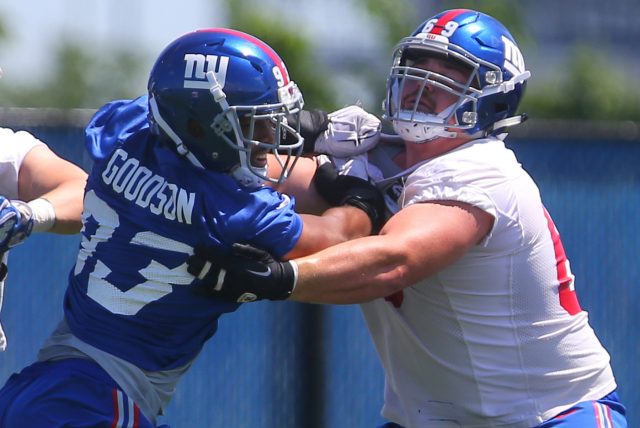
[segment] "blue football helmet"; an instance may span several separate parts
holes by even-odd
[[[530,74],[525,68],[524,59],[514,39],[505,27],[495,19],[480,12],[464,9],[456,9],[442,12],[424,22],[408,37],[401,40],[394,50],[392,66],[387,81],[387,93],[384,105],[384,117],[392,122],[394,129],[403,139],[418,143],[427,142],[437,138],[453,138],[462,133],[478,137],[503,133],[509,127],[522,122],[526,116],[515,114]],[[430,85],[452,93],[457,100],[443,111],[434,113],[420,111],[419,103],[423,93]],[[467,82],[458,82],[442,74],[414,66],[424,57],[439,58],[460,69],[470,73]],[[418,95],[413,102],[403,104],[402,95],[408,82],[418,86]]]
[[[301,153],[303,140],[298,130],[288,124],[286,116],[293,115],[292,123],[300,123],[296,118],[303,106],[303,98],[296,84],[290,79],[284,63],[271,47],[253,36],[232,29],[214,28],[195,31],[184,35],[170,43],[158,57],[151,71],[148,84],[151,131],[170,140],[176,145],[178,153],[186,157],[196,166],[230,174],[243,186],[253,188],[260,186],[266,181],[279,183],[286,179]],[[269,177],[264,160],[256,166],[251,163],[252,152],[257,153],[271,153],[279,164],[281,172],[277,177]],[[255,133],[257,129],[266,125],[273,138],[263,139]]]

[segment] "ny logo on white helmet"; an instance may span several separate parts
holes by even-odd
[[[185,54],[184,59],[185,63],[184,82],[184,88],[201,89],[209,89],[211,86],[206,77],[207,71],[213,71],[217,81],[221,87],[224,87],[229,59],[230,57],[213,55],[193,54]]]

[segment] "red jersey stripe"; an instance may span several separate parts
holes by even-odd
[[[118,394],[118,390],[114,388],[112,391],[113,408],[114,416],[111,427],[113,428],[117,428],[121,426],[121,411]]]
[[[570,270],[569,263],[558,231],[546,208],[543,207],[544,212],[553,244],[556,264],[560,304],[569,314],[574,315],[582,311],[575,291],[573,287],[574,281],[574,277]]]
[[[138,406],[134,403],[133,410],[133,421],[132,428],[139,428],[140,426],[140,411]]]

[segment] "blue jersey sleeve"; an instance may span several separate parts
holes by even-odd
[[[256,201],[252,207],[248,207],[247,217],[253,217],[248,224],[252,224],[252,236],[246,236],[246,242],[258,247],[266,249],[275,257],[280,258],[292,250],[295,246],[302,232],[302,219],[294,210],[295,204],[287,195],[281,194],[269,188],[264,188],[254,194]]]
[[[267,187],[251,192],[239,188],[237,183],[227,175],[217,174],[216,181],[217,187],[215,192],[203,190],[203,193],[211,195],[207,198],[204,212],[212,232],[209,238],[227,250],[235,243],[247,243],[266,250],[276,257],[280,258],[289,252],[296,244],[302,232],[302,219],[294,210],[294,202],[287,196]],[[211,246],[213,242],[203,243]]]
[[[148,120],[148,96],[144,95],[134,100],[119,100],[108,103],[99,109],[94,115],[85,129],[85,144],[86,148],[93,160],[102,160],[109,156],[115,148],[133,134],[149,127]]]

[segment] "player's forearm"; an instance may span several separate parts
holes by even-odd
[[[298,281],[290,299],[302,302],[344,304],[361,303],[389,295],[411,284],[414,279],[410,276],[408,261],[403,251],[398,251],[398,247],[390,244],[390,240],[379,237],[366,237],[329,248],[316,254],[296,260],[298,267]]]
[[[78,233],[82,226],[83,196],[86,180],[83,176],[76,179],[67,181],[52,191],[45,193],[42,197],[46,199],[53,205],[56,219],[54,224],[49,232],[61,234],[71,234]]]
[[[305,215],[301,215],[304,223],[302,234],[296,245],[292,251],[284,256],[287,260],[308,255],[322,250],[333,245],[345,242],[349,240],[369,235],[371,232],[371,222],[366,213],[358,208],[349,206],[329,208],[322,216]]]
[[[295,168],[291,172],[286,181],[277,185],[277,186],[267,182],[267,185],[273,187],[281,193],[284,193],[295,198],[296,203],[295,208],[298,213],[321,215],[325,211],[329,208],[329,204],[318,195],[312,182],[312,179],[316,169],[316,163],[315,158],[305,157],[298,158]],[[271,154],[268,165],[271,176],[278,176],[275,174],[280,174],[281,170]]]

